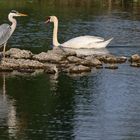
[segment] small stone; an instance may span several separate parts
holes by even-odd
[[[140,67],[140,63],[138,63],[134,62],[130,64],[130,66],[135,67]]]
[[[30,59],[33,55],[31,51],[27,50],[23,50],[16,48],[11,48],[10,50],[6,51],[5,55],[11,58],[20,59],[25,58],[26,59]]]
[[[16,69],[43,69],[44,68],[44,64],[40,62],[35,60],[25,59],[15,59],[5,58],[3,61],[2,59],[1,66],[4,67]]]
[[[69,69],[69,73],[79,73],[86,72],[90,72],[92,70],[90,68],[82,65],[73,65],[75,66],[71,66]]]
[[[104,67],[107,69],[118,69],[118,66],[114,64],[111,64]]]
[[[116,57],[117,59],[117,63],[125,63],[127,61],[127,57],[121,56],[120,57]]]
[[[71,63],[80,63],[82,60],[83,62],[83,60],[75,56],[70,56],[66,58],[68,59],[67,60]]]
[[[131,62],[140,62],[140,55],[139,54],[135,54],[131,56],[130,61]]]
[[[47,52],[43,52],[39,54],[33,56],[33,59],[43,62],[50,62],[59,63],[59,61],[65,60],[63,59],[67,57],[64,55],[59,54],[55,53],[52,52],[54,51],[49,51],[46,53]]]
[[[33,69],[28,69],[20,68],[22,69],[18,69],[17,71],[23,73],[34,73],[36,71]]]
[[[97,64],[96,69],[103,69],[103,66],[102,65],[98,65]]]
[[[6,67],[0,66],[0,72],[12,72],[13,70],[13,68]]]
[[[55,64],[53,64],[45,63],[45,72],[49,74],[54,74],[59,72],[58,66]]]

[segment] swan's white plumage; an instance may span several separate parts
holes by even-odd
[[[96,43],[99,42],[104,41],[104,38],[94,36],[90,36],[86,35],[87,36],[81,36],[74,38],[73,38],[62,44],[61,45],[61,46],[71,48],[84,48],[92,43]]]
[[[58,20],[56,16],[50,16],[49,21],[54,23],[53,38],[53,45],[55,46],[59,46],[59,45],[63,47],[70,48],[80,49],[81,48],[104,48],[110,43],[113,38],[110,39],[105,41],[104,38],[93,36],[85,35],[87,36],[81,36],[74,38],[71,39],[66,42],[65,42],[61,44],[59,43],[57,39],[58,25]]]

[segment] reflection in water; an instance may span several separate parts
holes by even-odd
[[[72,51],[76,52],[77,55],[102,55],[109,54],[109,50],[107,48],[99,49],[76,49],[66,48],[62,48],[66,51]]]
[[[51,86],[51,91],[56,94],[57,94],[56,91],[57,93],[58,82],[59,72],[57,67],[57,72],[54,74],[49,75],[49,78]]]
[[[3,117],[8,119],[5,121],[7,121],[8,133],[9,137],[11,137],[12,139],[12,137],[16,138],[17,132],[19,130],[17,126],[18,123],[16,115],[16,107],[14,105],[14,100],[9,100],[9,99],[6,93],[6,76],[4,72],[1,76],[2,76],[3,83],[2,85],[3,89],[2,87],[2,93],[1,93],[3,97],[4,98],[0,98],[0,101],[3,106],[2,106],[4,110],[0,114],[4,116],[0,116]]]

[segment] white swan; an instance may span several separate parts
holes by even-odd
[[[73,48],[77,49],[82,48],[104,48],[110,43],[113,38],[112,38],[108,40],[104,41],[104,38],[93,36],[85,35],[87,36],[81,36],[71,39],[70,40],[66,42],[61,44],[59,43],[57,38],[58,28],[58,20],[56,16],[52,16],[48,17],[48,18],[45,23],[53,22],[54,23],[53,36],[53,46],[60,46],[69,48]]]

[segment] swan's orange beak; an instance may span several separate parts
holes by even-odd
[[[50,23],[50,18],[49,16],[45,22],[46,24]]]

